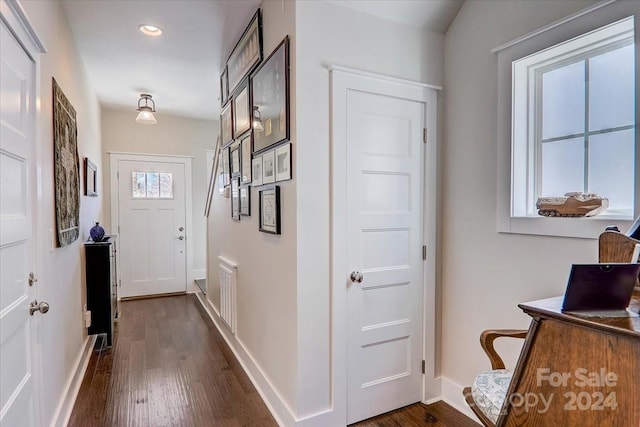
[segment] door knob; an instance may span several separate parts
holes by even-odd
[[[176,239],[180,240],[184,240],[184,236],[180,236],[176,237]]]
[[[184,231],[184,227],[180,226],[182,227],[179,227],[179,231],[181,232]]]
[[[361,283],[363,280],[363,276],[361,272],[357,271],[353,271],[350,275],[350,280],[354,283]]]
[[[35,300],[30,304],[29,308],[30,314],[32,317],[34,313],[38,311],[43,314],[47,313],[48,312],[50,307],[48,303],[44,301],[40,303],[39,304],[37,300]]]

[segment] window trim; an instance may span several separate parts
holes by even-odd
[[[542,143],[550,141],[541,138],[542,116],[540,103],[542,87],[541,80],[544,73],[632,44],[633,26],[633,19],[629,17],[620,21],[612,23],[588,33],[547,48],[513,62],[512,67],[513,82],[512,87],[513,92],[512,117],[516,117],[516,122],[521,122],[520,126],[512,126],[512,165],[511,202],[510,213],[511,217],[538,217],[534,208],[541,177],[539,173]],[[617,215],[612,210],[608,216],[632,220],[632,213]],[[597,132],[590,132],[585,129],[585,133],[576,134],[581,137]],[[562,135],[561,139],[569,139],[571,135]],[[589,121],[585,119],[585,127]]]
[[[632,2],[614,1],[594,6],[515,40],[504,44],[491,51],[497,53],[498,88],[497,171],[497,232],[584,238],[597,238],[607,225],[616,225],[624,232],[631,224],[633,219],[623,219],[615,215],[600,215],[590,218],[577,218],[515,217],[511,216],[512,203],[513,156],[519,154],[512,152],[511,145],[512,129],[511,123],[512,103],[512,62],[544,50],[624,19],[633,15],[634,35],[634,42],[636,46],[635,65],[635,80],[636,88],[640,88],[640,55],[637,50],[640,45],[640,13]],[[635,109],[635,182],[640,182],[640,108]],[[635,185],[633,218],[640,216],[640,185]],[[636,105],[640,105],[640,91],[635,90]]]

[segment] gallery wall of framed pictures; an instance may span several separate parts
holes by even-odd
[[[251,187],[259,187],[257,193],[259,204],[259,231],[272,234],[280,234],[280,187],[276,183],[292,179],[292,145],[290,141],[290,113],[289,36],[285,37],[263,62],[263,56],[261,11],[258,9],[231,53],[220,75],[221,99],[220,131],[221,151],[219,156],[221,164],[219,181],[231,196],[231,216],[236,221],[240,221],[242,217],[251,216]]]

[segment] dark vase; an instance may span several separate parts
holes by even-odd
[[[95,242],[99,242],[103,240],[105,233],[105,231],[103,227],[99,225],[99,222],[96,222],[94,226],[90,229],[90,233],[91,239]]]

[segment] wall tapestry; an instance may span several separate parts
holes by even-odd
[[[72,243],[79,237],[79,231],[80,186],[79,171],[79,160],[77,146],[77,127],[75,110],[54,79],[52,79],[53,91],[53,126],[55,194],[56,227],[57,231],[57,246],[63,247]]]

